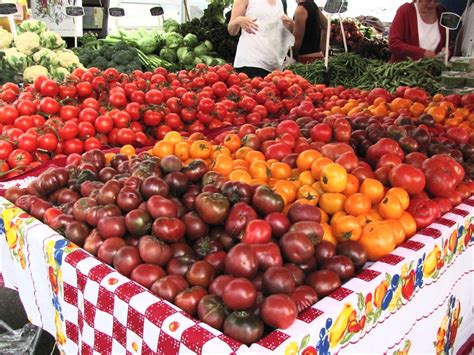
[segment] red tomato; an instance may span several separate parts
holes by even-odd
[[[21,167],[27,167],[32,161],[32,157],[30,153],[22,149],[16,149],[11,152],[11,153],[8,158],[8,164],[10,168]]]
[[[392,169],[389,174],[389,178],[390,184],[394,187],[400,187],[406,190],[411,196],[416,195],[420,193],[424,190],[426,183],[425,175],[422,170],[410,165],[406,164],[399,164]]]
[[[40,87],[40,91],[43,96],[51,97],[55,97],[59,92],[59,88],[58,84],[55,81],[48,79],[41,81]]]

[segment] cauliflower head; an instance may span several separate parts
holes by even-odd
[[[9,48],[11,45],[13,41],[13,35],[9,32],[5,30],[2,28],[0,28],[0,49],[2,49]]]
[[[19,33],[30,32],[34,32],[38,34],[39,34],[47,30],[47,26],[45,22],[43,21],[33,19],[23,20],[22,22],[18,27],[17,29]]]
[[[40,48],[40,38],[36,33],[30,32],[26,32],[21,34],[20,34],[14,39],[15,47],[21,52],[27,55],[31,55]]]
[[[8,48],[1,50],[1,51],[5,53],[4,61],[9,68],[19,73],[23,72],[26,68],[28,66],[28,62],[27,57],[26,55],[20,52],[15,48]]]
[[[40,34],[40,42],[41,46],[52,50],[61,49],[66,47],[66,42],[62,39],[60,35],[55,32],[51,31],[46,31]]]
[[[68,50],[64,50],[60,51],[57,51],[57,56],[59,63],[60,66],[65,68],[69,70],[73,70],[74,69],[82,66],[80,62],[78,57],[72,51]]]
[[[33,82],[37,77],[42,76],[49,76],[49,74],[48,70],[44,66],[38,65],[34,65],[25,69],[23,73],[23,80],[26,82]]]
[[[43,48],[33,54],[32,58],[34,62],[35,63],[46,67],[53,66],[58,66],[59,62],[59,60],[56,53],[50,49],[46,48]]]
[[[59,81],[63,81],[68,77],[70,73],[69,72],[66,68],[60,67],[56,67],[58,68],[52,68],[51,70],[51,74],[53,77],[55,79]]]

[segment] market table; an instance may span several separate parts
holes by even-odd
[[[242,345],[207,325],[193,319],[175,306],[162,300],[68,241],[47,226],[22,211],[3,198],[0,198],[0,268],[6,287],[17,289],[30,320],[55,336],[60,349],[66,353],[214,353],[258,353],[311,354],[384,352],[392,354],[421,353],[457,353],[465,343],[473,342],[474,306],[474,197],[471,197],[378,262],[372,264],[332,294],[301,313],[293,325],[285,330],[276,330],[250,347]],[[29,181],[20,181],[22,186]]]

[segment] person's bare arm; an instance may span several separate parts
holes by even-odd
[[[235,0],[233,6],[230,20],[228,26],[228,31],[231,36],[237,35],[241,29],[242,29],[249,33],[254,33],[259,29],[254,19],[244,16],[248,5],[248,0]]]
[[[294,19],[295,25],[294,23],[293,33],[295,37],[295,43],[293,48],[296,52],[301,46],[303,41],[305,30],[306,22],[308,15],[308,14],[306,10],[303,6],[298,6],[295,11]]]
[[[319,20],[321,31],[321,35],[320,48],[322,53],[324,54],[325,50],[325,46],[327,33],[328,20],[326,17],[318,7],[318,12]]]

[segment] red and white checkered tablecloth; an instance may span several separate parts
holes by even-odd
[[[160,299],[66,240],[46,226],[27,215],[0,197],[0,269],[3,273],[6,286],[18,289],[29,318],[55,336],[61,349],[66,353],[135,353],[152,354],[192,353],[217,354],[243,353],[325,354],[341,352],[364,353],[372,351],[399,354],[409,351],[416,353],[432,353],[439,350],[455,353],[472,334],[474,300],[472,289],[474,282],[474,198],[468,200],[406,242],[392,253],[363,271],[332,294],[301,313],[295,323],[287,330],[276,330],[248,348],[209,326],[191,318],[174,305]]]

